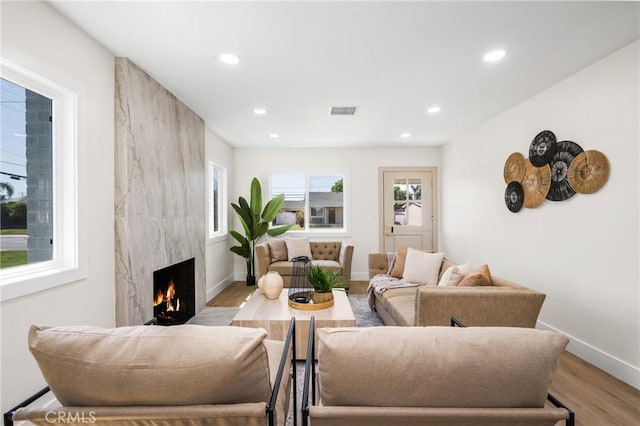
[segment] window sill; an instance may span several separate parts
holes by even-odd
[[[226,234],[222,235],[217,235],[212,237],[208,237],[206,245],[212,245],[228,241],[229,237],[229,234]]]
[[[2,278],[3,283],[0,287],[0,302],[3,302],[71,283],[87,278],[86,271],[82,268],[76,267],[72,268],[70,267],[56,266],[51,263],[48,267],[44,265],[35,269],[18,273],[4,274],[0,274]]]

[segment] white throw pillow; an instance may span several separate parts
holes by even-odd
[[[305,256],[312,260],[312,256],[309,243],[308,238],[286,238],[285,241],[287,249],[288,256],[288,260],[291,261],[295,258],[301,256]]]
[[[444,257],[444,253],[427,253],[410,248],[408,248],[403,277],[407,281],[423,285],[431,285],[435,286],[438,282],[438,277],[442,261]]]
[[[464,277],[471,272],[471,263],[466,263],[461,265],[455,265],[448,268],[443,274],[438,284],[439,287],[450,286],[457,286]]]

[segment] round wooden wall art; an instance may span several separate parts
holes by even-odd
[[[569,140],[557,141],[555,133],[549,130],[543,130],[534,137],[529,146],[529,157],[525,158],[523,154],[517,152],[511,153],[505,162],[503,176],[507,186],[504,197],[507,208],[514,213],[520,211],[522,207],[535,208],[541,205],[545,199],[552,201],[563,201],[569,199],[577,193],[586,194],[592,194],[604,186],[608,179],[610,170],[609,163],[605,155],[597,150],[584,151],[578,143]]]

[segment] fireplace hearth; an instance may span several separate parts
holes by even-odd
[[[195,315],[195,258],[184,261],[153,272],[153,296],[152,300],[154,317],[159,325],[174,325],[183,324]]]

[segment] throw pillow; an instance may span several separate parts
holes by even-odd
[[[408,247],[404,246],[399,246],[396,251],[396,252],[391,270],[390,275],[396,278],[402,278],[404,270]]]
[[[312,260],[312,255],[310,250],[310,246],[308,238],[286,238],[285,240],[288,257],[288,260],[291,261],[295,258],[301,256],[305,256]]]
[[[277,239],[269,239],[267,242],[269,248],[270,258],[271,263],[278,261],[287,261],[288,259],[287,251],[287,247],[284,239],[281,238]]]
[[[428,253],[410,248],[408,248],[406,258],[403,277],[406,281],[423,285],[436,285],[438,282],[438,276],[443,258],[444,258],[444,253]]]
[[[490,271],[487,264],[481,266],[477,269],[466,275],[458,285],[459,286],[489,286],[493,285],[492,283]]]
[[[466,263],[461,265],[455,265],[448,268],[443,274],[438,283],[438,287],[453,286],[458,286],[464,277],[471,272],[471,267],[470,263]]]

